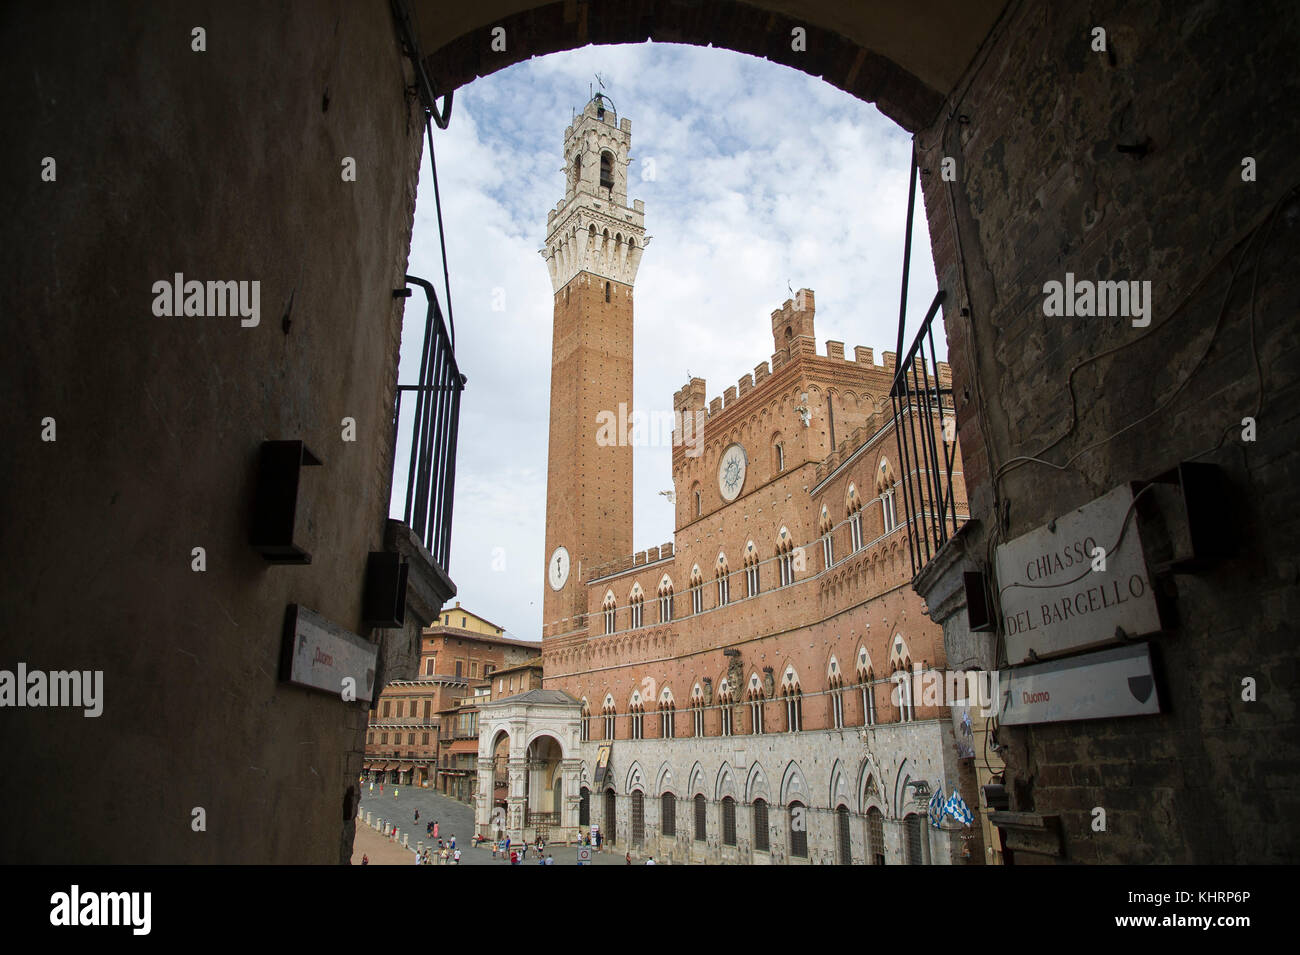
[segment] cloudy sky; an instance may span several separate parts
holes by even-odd
[[[706,378],[711,399],[772,353],[770,313],[802,286],[816,291],[818,352],[828,339],[876,348],[876,355],[895,348],[911,139],[873,107],[801,72],[729,51],[676,45],[601,46],[542,57],[490,75],[457,91],[449,130],[434,130],[460,367],[469,378],[462,402],[450,571],[462,603],[523,639],[541,639],[552,293],[541,249],[545,239],[547,212],[564,194],[562,135],[600,73],[619,115],[633,122],[628,199],[644,199],[648,243],[635,285],[635,408],[671,413],[673,393],[692,375]],[[634,543],[639,550],[673,540],[673,507],[657,492],[671,488],[670,447],[635,448]],[[427,154],[422,171],[409,271],[442,286],[442,267]],[[918,197],[908,312],[910,330],[923,315],[936,289],[925,221]],[[417,291],[405,314],[400,382],[416,383],[425,304]],[[392,514],[401,517],[407,462],[400,446]]]

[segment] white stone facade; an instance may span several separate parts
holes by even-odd
[[[581,765],[578,755],[580,724],[580,703],[556,691],[537,690],[479,706],[479,746],[476,826],[479,833],[490,839],[503,830],[514,842],[531,841],[537,837],[537,828],[529,823],[529,811],[560,814],[558,824],[545,827],[551,841],[572,841],[578,835]],[[494,753],[503,733],[509,740],[508,793],[504,819],[494,814],[495,772]],[[550,751],[545,759],[529,758],[539,744]]]
[[[919,815],[920,855],[924,864],[949,864],[961,860],[961,841],[958,831],[932,828],[926,814],[926,802],[908,782],[923,780],[948,792],[957,772],[951,722],[944,719],[841,729],[717,737],[583,742],[580,746],[582,785],[591,789],[597,749],[612,744],[611,774],[590,797],[590,820],[607,832],[604,791],[612,786],[615,792],[614,847],[623,852],[631,846],[633,792],[641,792],[645,833],[633,852],[636,857],[651,855],[663,862],[731,864],[869,864],[867,812],[880,810],[886,864],[906,863],[905,817]],[[797,801],[806,806],[807,858],[791,856],[789,803]],[[755,850],[752,804],[759,798],[768,804],[769,852]],[[667,791],[676,796],[676,836],[664,836],[660,796]],[[723,845],[723,799],[735,799],[735,846]],[[844,859],[839,849],[837,808],[847,808],[851,859]],[[694,796],[706,796],[706,838],[694,838]]]
[[[865,864],[873,862],[867,813],[879,810],[885,864],[908,863],[907,817],[912,816],[913,859],[929,865],[959,862],[962,850],[959,832],[931,827],[926,814],[927,799],[911,784],[920,781],[949,793],[957,771],[951,722],[941,719],[827,730],[714,737],[579,742],[580,718],[578,704],[531,703],[515,698],[484,706],[480,718],[480,751],[477,820],[480,832],[490,837],[503,827],[513,841],[536,839],[537,829],[526,824],[526,801],[536,810],[558,775],[563,791],[560,825],[546,828],[549,840],[571,842],[594,823],[605,833],[609,849],[667,862],[709,864]],[[510,736],[509,791],[506,819],[493,818],[493,751],[502,732]],[[562,747],[558,764],[530,765],[522,754],[543,736],[550,736]],[[801,803],[808,855],[793,856],[791,803]],[[754,803],[762,799],[768,806],[768,850],[756,845]],[[610,771],[597,787],[593,783],[598,749],[611,745]],[[676,798],[675,834],[665,834],[662,796],[669,792]],[[724,799],[734,800],[735,845],[724,844]],[[695,797],[705,798],[705,839],[695,838]],[[846,809],[850,858],[845,858],[840,843],[840,808]],[[635,793],[640,793],[642,832],[633,833]],[[614,825],[606,816],[609,789],[613,791]],[[589,807],[583,820],[584,789]]]
[[[627,171],[632,159],[629,154],[631,139],[631,121],[625,118],[617,124],[615,115],[598,96],[586,105],[582,115],[565,131],[566,195],[548,214],[547,244],[540,252],[546,261],[555,293],[583,271],[632,286],[646,245],[643,201],[637,200],[627,205]],[[603,184],[603,173],[608,171],[608,184]]]

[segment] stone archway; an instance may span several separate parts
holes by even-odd
[[[555,736],[541,733],[529,742],[525,754],[524,828],[531,830],[535,838],[549,839],[552,830],[562,826],[564,784],[563,773],[563,747]]]
[[[501,839],[509,828],[510,762],[512,740],[509,726],[485,726],[480,738],[476,811],[476,824],[480,833],[486,838]]]
[[[707,4],[657,2],[653,0],[598,0],[519,3],[508,0],[486,0],[449,10],[424,0],[412,2],[427,74],[439,93],[456,89],[480,77],[534,57],[595,44],[641,43],[650,41],[720,47],[768,59],[818,77],[878,108],[910,132],[931,122],[1006,6],[999,0],[927,0],[920,9],[908,0],[869,4],[848,4],[838,0],[716,0]]]
[[[549,841],[569,842],[575,840],[579,832],[581,761],[574,757],[579,739],[581,703],[560,691],[536,690],[480,705],[479,765],[480,794],[493,793],[492,798],[480,796],[477,824],[484,837],[494,837],[499,826],[512,842],[533,842],[540,836]]]

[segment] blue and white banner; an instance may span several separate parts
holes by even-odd
[[[973,821],[973,815],[956,789],[955,788],[944,805],[943,812],[965,825],[970,825]]]
[[[944,793],[941,785],[936,788],[928,804],[928,813],[931,824],[934,828],[939,828],[946,808],[945,803]]]

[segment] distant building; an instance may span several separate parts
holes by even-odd
[[[437,788],[444,793],[463,802],[475,803],[479,791],[478,762],[478,731],[480,707],[485,703],[541,688],[543,680],[542,658],[539,654],[521,663],[494,671],[490,678],[475,685],[470,693],[438,713],[440,728],[438,759]],[[503,752],[500,764],[494,767],[494,804],[504,807],[506,803],[507,750]]]
[[[444,739],[450,747],[461,724],[444,724],[445,716],[458,713],[461,701],[473,697],[475,686],[484,687],[496,672],[510,670],[512,679],[519,679],[519,664],[539,656],[540,644],[506,637],[503,628],[457,604],[441,613],[437,623],[423,630],[417,680],[388,682],[370,711],[366,737],[364,771],[376,782],[382,779],[393,785],[432,786],[449,792],[445,781],[438,778],[439,757],[451,758],[452,748],[443,749]]]

